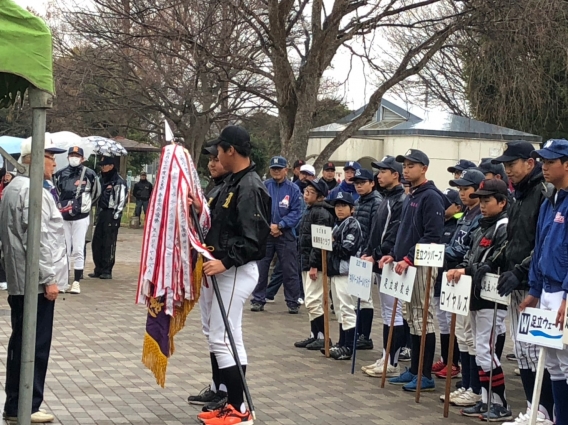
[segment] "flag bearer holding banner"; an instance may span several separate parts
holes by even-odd
[[[486,300],[482,293],[482,284],[487,273],[497,272],[503,255],[503,249],[506,243],[508,218],[506,213],[508,191],[507,186],[502,180],[482,180],[478,190],[469,196],[479,198],[482,217],[479,228],[473,233],[470,248],[462,263],[447,273],[447,280],[459,284],[463,275],[471,276],[473,282],[470,300],[470,319],[475,347],[479,377],[482,387],[482,400],[472,407],[461,411],[462,415],[476,417],[482,416],[490,421],[499,421],[513,419],[505,397],[505,379],[499,359],[494,353],[497,331],[503,324],[507,314],[506,305],[498,304],[495,310],[495,302]],[[495,396],[495,404],[489,398],[492,391]],[[491,406],[488,413],[488,404]]]
[[[568,213],[568,140],[549,140],[543,149],[534,151],[532,157],[541,159],[544,178],[554,186],[554,191],[544,202],[541,207],[537,225],[536,240],[529,276],[530,293],[521,304],[519,309],[524,310],[528,307],[536,307],[540,299],[540,309],[557,312],[554,326],[562,328],[564,324],[568,286],[568,232],[566,220]],[[568,351],[565,346],[560,345],[561,349],[541,348],[541,357],[546,357],[545,363],[551,378],[557,425],[568,425]],[[545,326],[539,331],[544,335],[551,334],[550,329]],[[523,323],[519,324],[519,334],[525,333],[523,329]],[[520,321],[527,315],[523,311]],[[539,403],[533,398],[532,404]]]
[[[444,216],[446,208],[449,204],[447,198],[436,188],[435,184],[426,178],[429,162],[427,155],[420,150],[410,149],[407,153],[396,158],[397,162],[403,163],[404,178],[411,183],[411,189],[404,206],[395,244],[391,253],[380,260],[379,267],[395,262],[395,272],[401,276],[409,267],[414,266],[416,244],[437,244],[441,240],[444,224]],[[392,384],[403,385],[404,391],[417,391],[420,372],[421,390],[432,391],[436,387],[431,372],[435,351],[436,342],[434,322],[434,308],[430,302],[433,292],[437,271],[427,267],[420,267],[417,272],[411,301],[408,309],[410,330],[412,338],[412,349],[411,368],[388,382]],[[421,339],[425,342],[425,356],[420,358]],[[420,361],[424,362],[424,370],[419,370]]]

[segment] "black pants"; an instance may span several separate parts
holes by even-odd
[[[147,216],[147,212],[149,201],[150,200],[141,200],[137,199],[136,201],[136,205],[135,209],[134,216],[139,217],[140,217],[142,210],[143,210],[145,217]]]
[[[93,261],[95,265],[94,273],[97,275],[106,274],[111,274],[115,263],[115,257],[118,232],[120,225],[120,219],[114,219],[114,211],[109,209],[99,211],[97,223],[94,230],[92,245]]]
[[[7,416],[17,417],[18,407],[19,388],[22,344],[24,308],[24,295],[20,296],[8,296],[8,302],[11,308],[11,317],[12,333],[8,344],[6,368],[6,399],[4,410]],[[54,311],[55,302],[47,300],[43,293],[38,295],[34,374],[33,388],[32,413],[37,412],[42,404],[44,389],[52,338]]]

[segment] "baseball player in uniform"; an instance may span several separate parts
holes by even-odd
[[[429,163],[429,159],[425,153],[416,149],[409,149],[405,155],[400,155],[396,157],[397,162],[403,163],[405,179],[411,183],[411,189],[405,203],[394,247],[390,255],[383,256],[378,267],[382,268],[387,264],[395,262],[395,273],[401,274],[414,264],[415,244],[420,243],[440,243],[444,225],[444,215],[449,202],[442,192],[438,190],[433,182],[427,180],[426,175]],[[415,284],[408,310],[410,331],[412,340],[411,368],[395,378],[388,380],[392,384],[403,385],[404,391],[417,391],[417,378],[420,356],[421,338],[426,338],[423,376],[421,380],[421,391],[434,391],[435,385],[431,371],[435,353],[436,340],[434,322],[434,305],[430,302],[427,315],[427,335],[422,335],[423,310],[426,297],[432,297],[434,292],[434,284],[438,269],[432,269],[431,278],[430,293],[426,293],[428,272],[426,267],[418,267]]]
[[[534,149],[531,143],[523,141],[513,141],[507,143],[502,156],[495,158],[493,162],[503,164],[507,175],[514,188],[513,201],[508,212],[509,217],[508,230],[508,243],[505,249],[506,266],[501,271],[498,287],[500,295],[511,295],[511,304],[509,310],[509,321],[511,325],[511,333],[515,343],[514,348],[529,409],[535,384],[535,373],[538,360],[538,347],[515,340],[520,316],[519,306],[528,295],[528,274],[535,242],[537,222],[540,208],[544,200],[544,179],[542,171],[542,164],[530,156]],[[552,419],[553,399],[552,389],[549,372],[545,372],[541,393],[539,410],[548,419]]]
[[[264,257],[267,239],[270,233],[271,211],[271,199],[250,158],[251,146],[249,134],[244,128],[236,126],[227,126],[215,140],[208,142],[208,146],[217,146],[220,164],[230,173],[220,191],[211,203],[211,228],[207,235],[205,244],[212,249],[213,260],[205,263],[203,269],[206,275],[216,277],[228,318],[231,324],[238,356],[246,373],[247,357],[242,338],[242,316],[244,305],[257,284],[259,274],[256,262]],[[208,326],[210,351],[214,353],[220,374],[220,381],[226,383],[228,403],[221,409],[199,414],[197,418],[207,425],[253,424],[252,414],[245,407],[243,394],[244,390],[239,371],[232,353],[217,298],[213,298],[208,315]],[[208,278],[209,287],[213,286]]]
[[[540,300],[540,309],[557,311],[557,326],[563,327],[566,307],[566,297],[568,290],[568,261],[566,250],[568,233],[566,219],[568,215],[568,198],[566,189],[568,188],[568,140],[549,140],[543,149],[532,152],[533,158],[541,158],[544,178],[555,187],[541,207],[537,226],[535,246],[529,274],[530,291],[520,306],[521,311],[528,307],[535,307]],[[564,350],[546,349],[546,366],[551,378],[555,409],[555,424],[560,425],[568,425],[568,351],[564,345]],[[543,412],[539,411],[539,424],[552,425],[551,421],[544,417]],[[527,424],[530,417],[528,413],[518,416]]]

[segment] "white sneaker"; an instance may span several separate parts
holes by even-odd
[[[304,300],[303,298],[299,298],[298,300],[298,304],[300,305],[304,305]]]
[[[374,363],[370,365],[366,366],[362,366],[361,369],[364,373],[365,372],[368,370],[369,370],[373,369],[377,367],[381,367],[382,369],[384,362],[384,358],[381,358]]]
[[[474,406],[483,399],[482,398],[481,395],[478,395],[473,392],[471,388],[467,390],[460,395],[454,398],[450,398],[450,403],[457,406],[464,407],[470,407]]]
[[[368,369],[364,372],[369,376],[378,378],[382,377],[384,368],[384,364],[379,366],[372,369]],[[387,368],[386,377],[388,378],[401,376],[400,375],[400,369],[397,365],[396,367],[389,364],[388,363]]]
[[[513,422],[504,422],[503,425],[530,425],[530,420],[531,412],[529,408],[525,414],[521,413],[519,415]],[[537,415],[537,424],[546,425],[553,425],[553,422],[545,418],[545,415],[539,411]]]
[[[450,393],[449,395],[450,403],[453,397],[454,398],[466,392],[466,389],[464,388],[460,388]],[[443,402],[445,401],[445,394],[443,394],[438,398]]]
[[[36,412],[31,415],[31,423],[48,423],[53,422],[55,418],[54,417],[53,415],[43,410],[39,410],[41,411]]]
[[[7,290],[7,282],[0,282],[0,290]]]
[[[69,291],[72,294],[80,294],[80,282],[78,281],[74,281]]]

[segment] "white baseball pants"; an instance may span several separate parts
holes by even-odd
[[[552,381],[557,381],[566,380],[568,383],[568,351],[565,344],[563,350],[558,350],[550,348],[547,348],[546,353],[546,367],[550,374]],[[557,312],[562,302],[564,292],[563,291],[555,293],[548,293],[543,290],[540,300],[540,309],[549,310]]]
[[[495,334],[492,329],[494,309],[482,309],[470,312],[471,322],[471,327],[475,344],[476,363],[484,372],[489,373],[492,369],[502,366],[496,354],[491,359],[491,346],[496,343],[496,337],[499,333],[497,332],[507,316],[507,310],[497,309],[496,330]]]
[[[529,369],[535,372],[539,356],[539,349],[537,346],[516,340],[516,336],[518,329],[518,324],[520,313],[519,306],[528,295],[528,291],[521,290],[523,291],[515,290],[511,295],[511,303],[508,309],[511,328],[511,334],[514,344],[514,351],[520,369]]]
[[[259,274],[256,262],[251,262],[239,267],[232,267],[216,277],[224,306],[234,338],[241,365],[247,365],[248,361],[242,337],[242,318],[244,305],[256,286]],[[208,337],[210,352],[214,353],[220,369],[225,369],[236,365],[218,302],[215,296],[203,295],[205,299],[211,299],[211,307],[208,313],[202,311],[203,331]],[[208,276],[207,281],[210,288],[203,288],[209,291],[213,292],[211,280]]]
[[[331,288],[337,320],[342,326],[343,330],[353,329],[356,324],[356,313],[353,304],[353,297],[347,292],[348,280],[348,276],[335,276],[330,278]]]
[[[381,309],[381,314],[382,320],[384,325],[390,326],[393,310],[395,298],[389,295],[380,292],[380,279],[377,279],[378,283],[377,287],[379,291],[379,298]],[[397,309],[395,319],[394,326],[400,326],[404,324],[403,315],[403,310],[404,302],[399,300],[397,304]]]
[[[63,222],[66,240],[67,254],[69,258],[69,268],[73,262],[73,269],[80,270],[84,269],[84,253],[86,236],[90,220],[89,216],[82,219],[69,221],[65,219]]]
[[[303,271],[302,274],[305,298],[305,306],[308,312],[309,320],[311,321],[324,314],[323,305],[323,272],[318,271],[316,280],[312,280],[309,276],[309,271]]]
[[[430,293],[426,293],[428,272],[428,267],[418,267],[416,275],[414,287],[409,305],[407,310],[408,316],[407,320],[409,325],[411,335],[422,336],[422,332],[423,314],[426,297],[433,298],[435,282],[438,270],[437,268],[432,268],[431,278]],[[427,314],[427,322],[426,333],[435,333],[434,318],[434,307],[432,302],[430,302]]]

